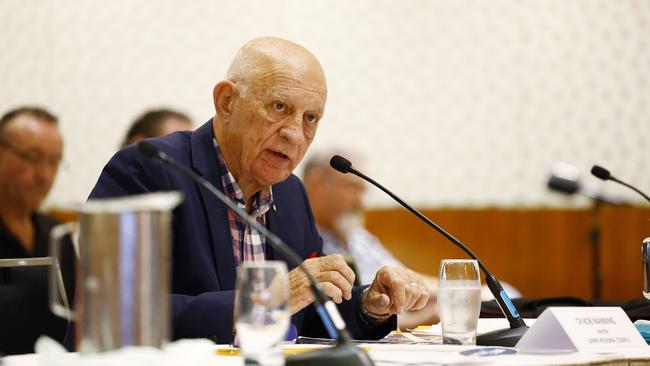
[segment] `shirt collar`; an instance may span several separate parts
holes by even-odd
[[[215,148],[222,174],[221,178],[224,189],[224,193],[232,200],[236,202],[239,207],[245,208],[246,204],[246,199],[243,193],[226,163],[215,136],[213,138],[213,144]],[[266,213],[270,208],[273,202],[272,187],[268,187],[263,189],[252,197],[251,214],[254,217],[260,216]]]

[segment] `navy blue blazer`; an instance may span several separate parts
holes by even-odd
[[[219,343],[228,343],[232,341],[234,295],[236,268],[226,206],[179,171],[159,161],[150,160],[139,152],[134,144],[116,153],[103,170],[89,198],[103,198],[159,191],[181,191],[184,195],[184,202],[173,211],[172,313],[174,338],[207,337]],[[322,241],[316,229],[313,216],[303,185],[296,176],[291,175],[287,180],[272,186],[275,209],[267,212],[267,228],[278,236],[304,260],[314,254],[322,255]],[[177,132],[167,136],[148,140],[167,154],[193,170],[223,191],[220,168],[213,143],[212,119],[193,132]],[[379,327],[371,328],[360,318],[359,303],[362,287],[353,288],[353,298],[339,305],[339,309],[352,335],[359,339],[379,339],[396,327],[396,316]],[[292,322],[296,327],[299,335],[325,337],[327,334],[313,307],[309,306],[292,317]],[[267,244],[266,259],[284,260],[290,270],[295,267]]]

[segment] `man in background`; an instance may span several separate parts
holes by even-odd
[[[52,218],[37,212],[53,183],[62,158],[63,142],[56,117],[44,109],[32,107],[23,107],[8,112],[0,120],[0,259],[15,258],[46,257],[48,253],[49,232],[58,222]],[[46,334],[62,343],[69,325],[63,320],[55,317],[48,309],[47,268],[40,266],[24,268],[0,268],[0,354],[32,353],[34,343],[40,334]],[[75,253],[71,242],[67,240],[63,242],[61,267],[69,300],[74,290],[74,273]]]
[[[342,174],[330,167],[329,160],[334,153],[319,152],[311,156],[304,165],[303,179],[319,233],[323,240],[323,250],[325,254],[340,254],[352,261],[361,285],[370,283],[382,266],[405,266],[387,250],[377,237],[364,228],[364,213],[363,196],[367,187],[363,180],[351,174]],[[431,276],[421,275],[430,293],[429,301],[423,309],[404,313],[398,315],[398,324],[401,329],[412,329],[418,325],[433,324],[439,321],[436,299],[437,280]],[[362,169],[363,163],[357,157],[353,162],[356,167]]]
[[[180,112],[169,109],[159,109],[157,110],[149,110],[135,120],[129,129],[123,142],[121,147],[135,143],[143,139],[147,138],[164,136],[176,131],[188,131],[193,129],[192,123],[188,116]]]
[[[353,259],[361,285],[369,283],[382,266],[405,266],[390,253],[375,236],[364,227],[364,211],[363,198],[366,188],[366,182],[352,174],[342,174],[329,166],[330,157],[338,152],[333,151],[329,153],[321,152],[313,154],[304,164],[303,179],[318,229],[323,241],[323,250],[325,254],[337,253]],[[421,275],[430,292],[429,301],[425,307],[418,311],[404,313],[398,316],[399,329],[411,329],[419,325],[436,323],[439,321],[436,300],[437,278],[425,275]],[[520,297],[519,292],[506,283],[501,283],[511,297]],[[494,299],[486,285],[482,287],[482,299],[485,301]],[[363,170],[363,160],[353,156],[353,165]]]

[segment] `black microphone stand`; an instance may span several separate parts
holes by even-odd
[[[448,233],[414,208],[409,205],[396,195],[371,178],[353,168],[348,160],[336,155],[332,159],[330,163],[333,168],[343,173],[349,172],[369,182],[386,193],[408,210],[441,234],[461,249],[469,256],[473,259],[477,260],[479,266],[485,275],[485,280],[487,285],[503,313],[509,322],[510,328],[497,330],[485,333],[477,336],[477,344],[488,346],[500,346],[513,347],[528,329],[525,323],[519,314],[516,308],[499,282],[496,277],[492,275],[483,263],[470,249],[457,239]]]
[[[600,253],[601,241],[601,227],[600,216],[603,201],[595,197],[591,210],[591,215],[589,239],[590,239],[592,253],[592,296],[594,300],[600,300],[602,295],[602,277]]]

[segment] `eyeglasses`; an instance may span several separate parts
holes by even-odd
[[[57,171],[61,162],[60,158],[45,157],[44,154],[33,151],[24,151],[17,148],[13,146],[6,141],[0,139],[0,145],[4,147],[25,162],[35,167],[39,167],[43,165],[47,165],[48,166]]]

